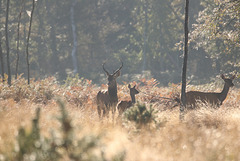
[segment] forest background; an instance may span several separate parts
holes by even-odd
[[[136,75],[143,75],[156,78],[162,85],[166,85],[170,82],[177,83],[181,81],[181,74],[183,54],[184,26],[184,12],[185,0],[166,0],[162,1],[152,0],[70,0],[66,1],[38,0],[35,8],[31,33],[29,51],[31,78],[40,79],[54,75],[60,81],[65,80],[69,74],[77,74],[81,77],[91,80],[95,83],[101,83],[104,77],[101,64],[107,60],[106,67],[110,71],[118,68],[122,59],[124,65],[120,81],[134,81]],[[189,28],[190,32],[189,53],[188,78],[189,79],[198,83],[204,83],[217,75],[221,73],[238,73],[240,64],[240,12],[240,2],[232,0],[203,0],[201,1],[191,1],[189,9]],[[10,59],[12,75],[24,73],[23,76],[27,78],[26,47],[26,43],[31,10],[32,10],[32,1],[26,0],[18,0],[16,1],[10,1],[8,27],[9,35]],[[6,59],[5,28],[6,3],[4,0],[0,0],[0,37],[1,51],[3,55],[4,70],[7,71]],[[19,35],[19,52],[17,49],[18,22],[20,22]],[[17,53],[19,53],[19,66],[16,74]],[[21,12],[21,19],[18,18]],[[98,76],[102,73],[102,77]]]

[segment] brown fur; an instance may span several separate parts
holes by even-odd
[[[204,103],[206,103],[219,107],[223,102],[226,98],[230,87],[234,86],[234,84],[232,82],[235,77],[236,76],[234,76],[229,79],[225,78],[224,74],[223,76],[222,74],[221,77],[224,81],[225,82],[224,87],[222,91],[223,92],[217,93],[211,93],[195,91],[190,91],[186,93],[186,104],[188,109],[192,109],[196,108],[197,102],[200,101]]]
[[[114,117],[115,109],[116,111],[116,106],[118,102],[117,89],[117,85],[116,78],[120,76],[120,71],[123,65],[123,62],[121,66],[121,67],[114,72],[112,73],[114,74],[109,74],[105,68],[104,67],[105,62],[103,65],[103,69],[107,75],[108,81],[108,90],[106,91],[99,91],[96,98],[97,102],[97,106],[98,114],[100,118],[106,116],[108,116],[109,111],[112,110],[113,117]]]
[[[129,83],[128,87],[130,90],[131,101],[122,101],[118,104],[117,108],[119,113],[119,116],[122,115],[123,112],[132,106],[135,102],[135,95],[139,93],[139,92],[136,88],[135,90],[136,84],[132,89],[130,84]]]

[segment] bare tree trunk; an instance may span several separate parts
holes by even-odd
[[[8,32],[8,20],[9,10],[9,6],[10,0],[7,0],[7,4],[6,15],[5,30],[6,40],[6,45],[7,57],[7,61],[8,75],[8,84],[10,87],[11,83],[11,73],[9,55],[9,47]]]
[[[184,109],[186,106],[186,76],[187,66],[188,50],[188,18],[189,4],[189,0],[186,0],[185,13],[185,23],[184,28],[185,32],[185,36],[184,53],[184,57],[182,71],[182,85],[181,98],[180,115],[180,120],[183,120],[184,118]]]
[[[22,5],[19,15],[18,20],[17,35],[17,55],[16,64],[15,79],[17,79],[18,74],[18,70],[19,56],[19,45],[20,31],[19,32],[20,29],[21,17],[24,6],[24,0],[22,0]]]
[[[148,23],[148,7],[149,3],[148,5],[148,0],[145,0],[144,7],[144,12],[145,22],[145,26],[143,38],[144,38],[143,54],[143,62],[142,71],[145,71],[146,69],[146,58],[147,52],[146,54],[147,50],[147,39]]]
[[[28,50],[29,46],[29,42],[31,31],[32,22],[33,18],[33,15],[35,7],[35,0],[32,0],[32,9],[30,17],[30,22],[28,34],[27,40],[26,53],[27,68],[28,76],[28,84],[30,84],[30,70],[29,55],[29,51]]]
[[[1,68],[1,72],[3,82],[4,80],[4,64],[3,57],[2,44],[2,40],[1,42],[2,35],[0,30],[0,54]],[[0,0],[0,8],[2,8],[2,1]],[[2,15],[2,10],[0,10],[0,18]]]
[[[0,31],[0,54],[1,68],[1,72],[3,82],[4,80],[4,63],[3,58],[2,45],[1,38],[2,36]]]
[[[77,38],[76,29],[76,25],[74,19],[74,7],[76,3],[76,1],[74,0],[72,0],[72,5],[70,11],[71,14],[70,15],[71,22],[72,28],[73,38],[73,42],[72,57],[74,72],[74,74],[77,74],[78,72],[77,57],[76,58],[77,44]]]

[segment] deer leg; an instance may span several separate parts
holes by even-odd
[[[111,108],[108,104],[106,107],[106,116],[109,117],[109,113],[111,109]]]
[[[103,108],[103,117],[107,116],[106,115],[106,108]]]
[[[99,118],[101,118],[101,106],[99,105],[97,105],[97,107]]]

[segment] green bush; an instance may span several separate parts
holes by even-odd
[[[140,128],[145,127],[152,123],[157,123],[156,119],[157,117],[157,111],[152,108],[152,106],[148,109],[145,104],[141,104],[137,103],[132,107],[128,109],[124,112],[124,119],[128,121],[134,122],[135,123],[137,128]]]
[[[36,115],[32,122],[32,129],[28,132],[25,128],[21,127],[18,133],[17,144],[13,151],[12,156],[5,157],[5,160],[22,161],[22,160],[27,161],[43,161],[62,160],[85,161],[105,161],[107,160],[104,154],[103,147],[101,143],[101,135],[85,135],[79,139],[75,137],[74,133],[74,129],[71,124],[71,120],[65,108],[64,104],[60,101],[58,101],[59,106],[61,111],[61,116],[58,118],[61,124],[61,128],[59,131],[61,135],[56,138],[54,131],[50,137],[45,137],[41,134],[39,126],[40,116],[40,107],[36,111]],[[125,160],[125,152],[121,152],[115,156],[110,160],[114,161],[121,161]]]

